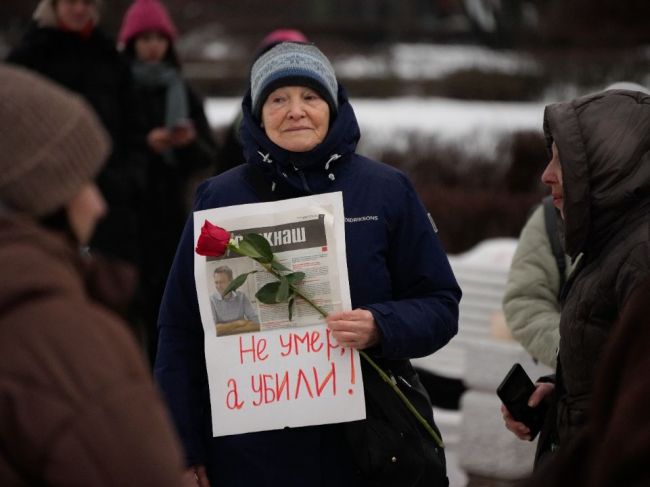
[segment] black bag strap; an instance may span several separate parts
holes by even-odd
[[[552,196],[549,195],[542,200],[546,230],[554,257],[560,274],[560,287],[558,291],[558,297],[560,296],[566,282],[566,258],[559,236],[557,222],[557,214],[552,200]]]

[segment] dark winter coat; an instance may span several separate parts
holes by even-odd
[[[191,193],[195,188],[193,183],[215,172],[216,145],[204,113],[202,100],[186,85],[189,115],[197,135],[196,140],[186,146],[172,149],[173,159],[167,160],[150,149],[146,142],[146,135],[151,129],[165,126],[166,88],[141,86],[135,82],[134,91],[138,100],[138,110],[132,112],[134,117],[138,117],[137,126],[143,129],[138,145],[141,156],[146,161],[145,174],[145,189],[143,193],[140,219],[141,243],[139,258],[142,285],[147,313],[145,318],[155,326],[162,293],[183,227],[191,206]]]
[[[590,416],[584,430],[568,443],[548,465],[537,473],[528,486],[545,487],[551,485],[558,487],[640,487],[650,485],[650,471],[646,465],[650,455],[650,417],[648,413],[648,399],[650,392],[650,311],[648,300],[650,294],[650,280],[645,279],[632,293],[622,309],[620,318],[614,325],[597,372],[593,400],[590,406]]]
[[[636,92],[613,90],[546,107],[544,126],[547,138],[557,144],[563,175],[565,249],[574,258],[581,252],[583,256],[567,285],[560,322],[560,347],[559,358],[561,375],[558,379],[558,439],[562,445],[579,430],[586,419],[594,385],[594,375],[613,326],[631,293],[650,272],[650,96]]]
[[[195,206],[196,210],[342,190],[346,225],[346,244],[352,308],[363,307],[371,311],[383,337],[377,353],[388,359],[425,356],[444,346],[457,331],[458,303],[461,294],[444,253],[425,211],[405,174],[354,153],[360,132],[353,111],[342,89],[339,94],[339,111],[324,141],[308,153],[290,153],[272,143],[251,115],[250,96],[244,99],[242,136],[247,163],[209,180],[200,187]],[[355,486],[364,485],[353,474],[349,449],[343,439],[340,425],[326,425],[212,438],[203,343],[203,334],[194,281],[194,250],[193,223],[188,220],[167,284],[159,321],[160,337],[155,374],[170,407],[186,451],[188,463],[206,463],[214,485],[233,486]]]
[[[0,265],[3,281],[0,294],[0,486],[43,485],[132,486],[179,486],[182,471],[181,456],[169,418],[130,333],[116,317],[88,298],[83,283],[79,253],[67,239],[22,218],[0,216]]]
[[[132,148],[138,130],[128,112],[133,109],[134,101],[131,90],[131,79],[128,66],[115,49],[114,42],[103,33],[100,28],[95,28],[87,39],[74,32],[69,32],[53,27],[46,27],[33,24],[19,45],[9,55],[6,61],[24,66],[38,72],[83,96],[95,110],[111,137],[113,146],[108,162],[98,177],[98,184],[109,205],[110,212],[97,228],[92,245],[106,254],[133,262],[137,261],[137,208],[142,188],[142,161],[136,158]]]

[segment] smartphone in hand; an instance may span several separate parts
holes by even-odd
[[[527,404],[536,387],[523,368],[519,363],[515,363],[496,390],[497,395],[501,400],[515,420],[524,423],[530,430],[531,441],[535,438],[542,426],[546,412],[546,406],[544,402],[540,403],[537,407],[532,408]]]

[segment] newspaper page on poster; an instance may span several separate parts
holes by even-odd
[[[356,350],[339,346],[329,332],[321,315],[303,299],[296,297],[290,321],[287,303],[264,304],[254,296],[261,287],[276,279],[253,260],[228,251],[224,256],[218,258],[195,255],[195,279],[199,306],[205,337],[205,351],[210,393],[213,435],[219,436],[294,427],[351,421],[365,418],[365,406],[359,356]],[[346,257],[342,194],[338,192],[287,200],[243,205],[194,212],[195,244],[205,220],[229,231],[232,238],[237,239],[248,233],[256,233],[265,237],[277,259],[294,272],[305,272],[305,279],[299,284],[300,290],[328,313],[351,309]],[[232,279],[255,270],[241,287],[222,298],[221,293]]]

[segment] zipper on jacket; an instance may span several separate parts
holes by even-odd
[[[312,193],[312,191],[309,186],[306,178],[303,172],[297,169],[297,173],[300,177],[301,181],[306,192],[311,193]]]

